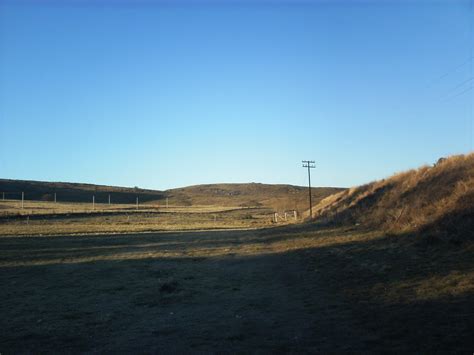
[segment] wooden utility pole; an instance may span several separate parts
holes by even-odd
[[[303,163],[303,167],[308,169],[309,195],[310,214],[310,218],[312,218],[312,199],[311,184],[311,180],[310,169],[315,168],[315,163],[314,161],[304,160],[301,162]]]
[[[21,208],[24,209],[24,192],[22,192],[22,199]]]
[[[92,209],[95,210],[95,195],[93,195],[92,200]]]
[[[57,201],[57,196],[55,192],[54,194],[54,203],[58,202]]]
[[[109,193],[108,198],[108,204],[111,205],[111,197]]]

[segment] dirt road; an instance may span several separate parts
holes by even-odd
[[[354,282],[360,271],[351,266],[350,260],[336,256],[348,239],[352,251],[355,243],[346,236],[340,240],[341,231],[311,232],[270,230],[234,231],[79,237],[0,237],[1,328],[0,353],[37,352],[241,352],[277,352],[408,351],[439,350],[467,350],[473,345],[468,335],[473,323],[465,307],[472,304],[472,293],[465,299],[456,299],[450,313],[457,313],[447,320],[435,311],[437,304],[373,302],[361,293]],[[444,334],[443,321],[447,321],[453,335]],[[428,327],[420,328],[427,318],[431,322]],[[439,329],[441,334],[430,334],[432,328]],[[425,337],[422,342],[418,341],[420,335]],[[417,321],[417,315],[425,317]],[[369,282],[362,277],[360,282]]]

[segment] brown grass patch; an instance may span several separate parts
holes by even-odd
[[[317,206],[315,214],[317,219],[328,222],[351,224],[360,223],[372,228],[380,228],[390,232],[399,232],[418,231],[425,235],[430,235],[446,239],[446,234],[453,240],[472,240],[474,228],[474,154],[450,157],[431,167],[425,166],[418,169],[400,173],[386,179],[344,191],[325,199]]]

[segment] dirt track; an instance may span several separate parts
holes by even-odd
[[[382,302],[359,291],[377,285],[377,274],[366,278],[351,260],[338,254],[346,244],[338,240],[330,241],[342,231],[326,231],[309,235],[296,230],[267,230],[80,237],[24,237],[0,238],[1,326],[0,352],[139,352],[276,352],[409,351],[413,352],[466,350],[473,349],[469,333],[473,329],[472,312],[472,293],[455,298],[425,302]],[[355,250],[355,241],[348,244],[348,252]],[[379,242],[375,236],[369,236],[367,243]],[[373,262],[375,254],[365,256]],[[364,265],[360,258],[356,265]]]

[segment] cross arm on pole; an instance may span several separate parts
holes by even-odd
[[[302,163],[303,163],[303,167],[308,168],[315,168],[315,161],[303,160]]]

